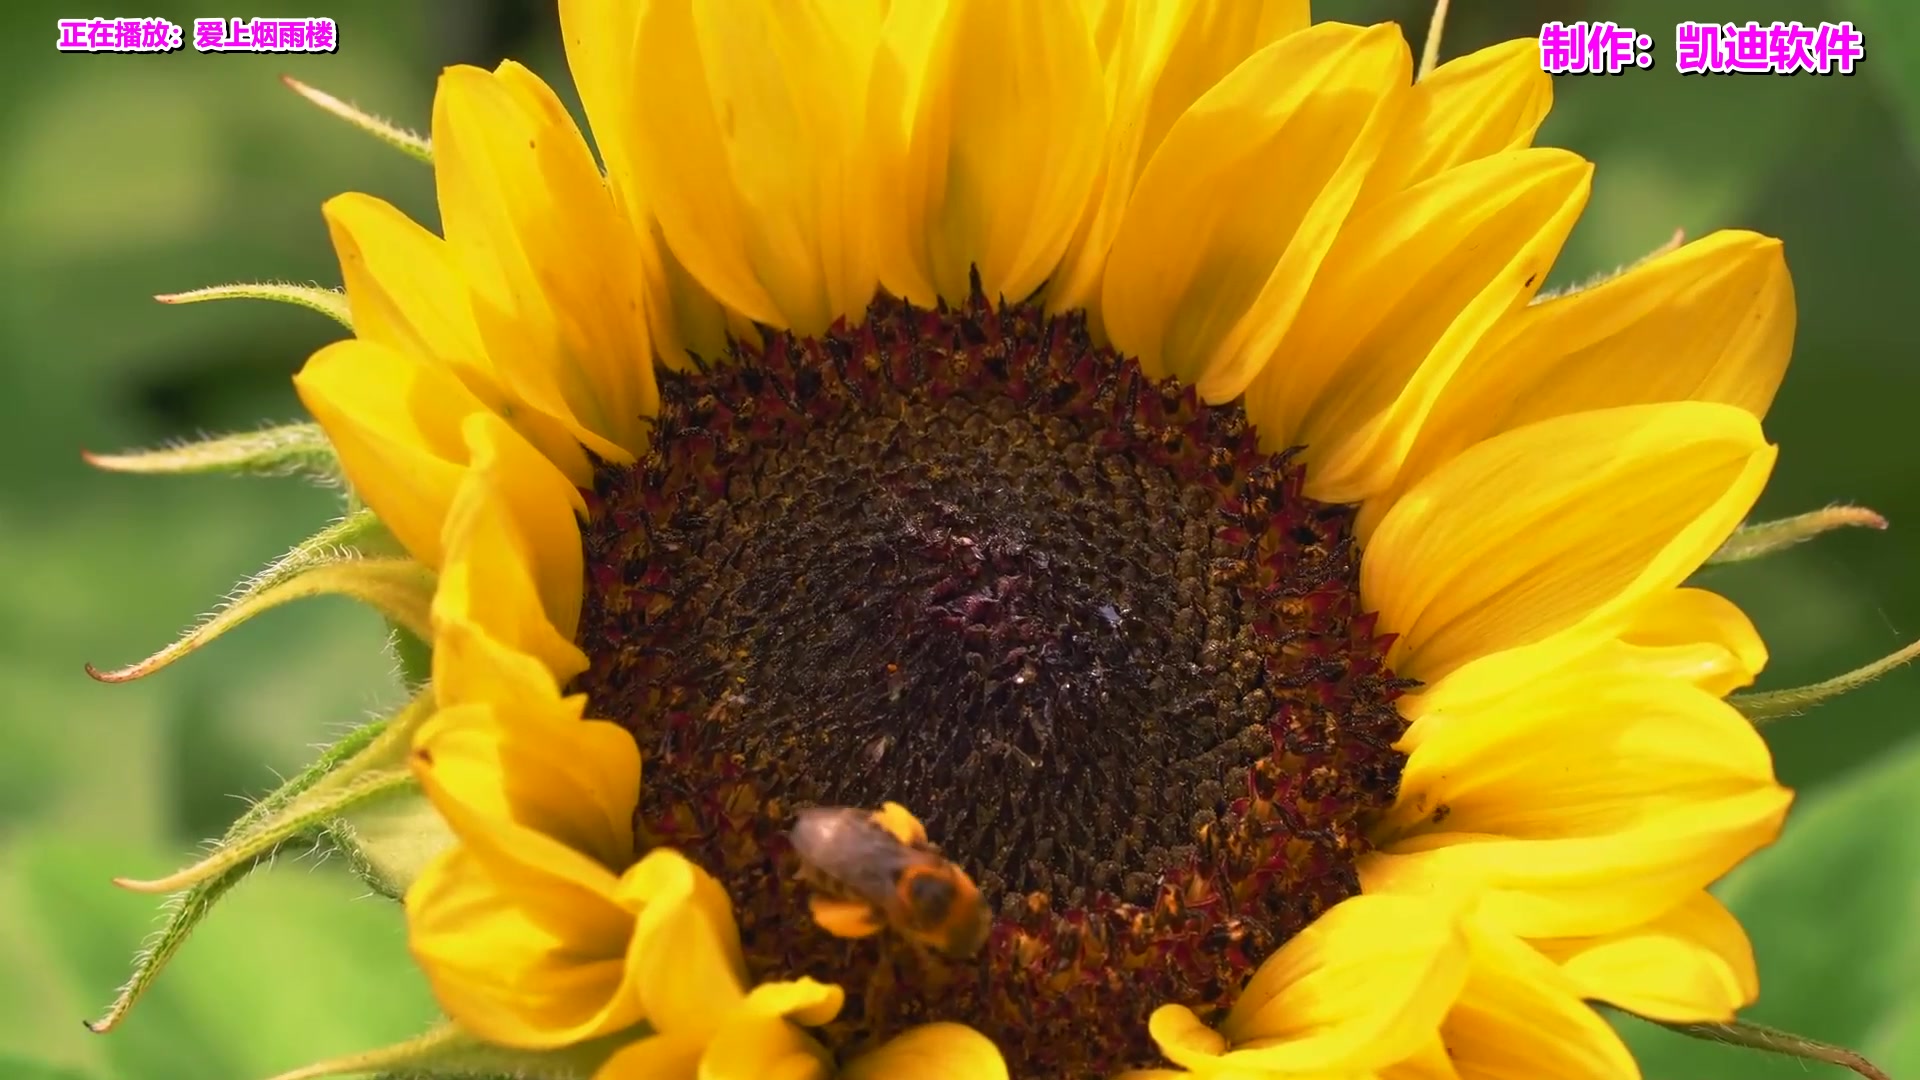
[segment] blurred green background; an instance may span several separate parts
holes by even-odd
[[[0,1076],[244,1080],[416,1033],[433,1011],[421,979],[408,965],[398,908],[369,896],[339,866],[292,855],[236,890],[117,1033],[97,1038],[83,1030],[125,975],[128,955],[156,925],[157,903],[110,887],[113,875],[150,876],[176,867],[323,740],[398,699],[377,618],[336,599],[281,608],[150,680],[114,687],[88,681],[81,663],[125,664],[166,642],[231,586],[316,528],[333,512],[333,496],[286,481],[123,477],[89,471],[78,456],[299,416],[287,376],[337,328],[291,307],[242,302],[164,309],[149,295],[240,279],[338,284],[317,205],[342,189],[370,190],[433,222],[429,171],[303,104],[275,80],[288,72],[407,125],[425,127],[435,74],[444,64],[518,58],[557,82],[566,81],[550,5],[506,0],[355,1],[214,11],[163,4],[109,11],[28,1],[0,9],[7,91],[0,101],[0,548],[0,701]],[[1845,500],[1886,512],[1892,531],[1844,533],[1711,578],[1755,615],[1774,652],[1763,686],[1797,685],[1849,669],[1920,635],[1920,272],[1920,7],[1909,0],[1457,1],[1446,55],[1537,32],[1542,20],[1608,19],[1652,33],[1669,68],[1673,20],[1854,20],[1868,54],[1855,77],[1677,76],[1669,69],[1556,79],[1556,107],[1540,141],[1577,149],[1600,164],[1590,208],[1554,275],[1562,283],[1636,259],[1682,228],[1748,227],[1785,238],[1800,305],[1796,362],[1767,426],[1785,453],[1759,513],[1775,517]],[[1783,778],[1803,793],[1786,838],[1723,886],[1755,937],[1767,991],[1752,1018],[1865,1049],[1896,1075],[1920,1077],[1920,673],[1907,670],[1830,707],[1768,728]],[[328,57],[58,55],[56,17],[292,15],[336,18],[342,46]],[[1630,1025],[1652,1078],[1839,1076],[1839,1069],[1770,1060]],[[1424,3],[1317,3],[1318,18],[1400,20],[1417,46],[1427,20]]]

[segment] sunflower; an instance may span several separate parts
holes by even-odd
[[[1795,314],[1778,241],[1719,232],[1565,296],[1538,292],[1588,195],[1589,163],[1531,142],[1551,97],[1529,41],[1489,48],[1415,79],[1397,26],[1310,25],[1305,2],[872,3],[562,0],[561,25],[595,147],[546,84],[519,64],[443,73],[431,140],[443,238],[366,194],[326,204],[355,334],[316,353],[295,381],[358,495],[437,582],[431,610],[433,716],[413,736],[413,772],[458,840],[407,893],[411,946],[449,1017],[479,1040],[535,1051],[617,1040],[602,1077],[1086,1077],[1188,1070],[1216,1076],[1634,1076],[1634,1064],[1590,1000],[1668,1021],[1725,1020],[1757,993],[1745,936],[1704,887],[1776,835],[1788,805],[1762,741],[1723,696],[1753,680],[1766,649],[1729,601],[1682,584],[1744,518],[1775,460],[1758,423],[1785,372]],[[978,954],[953,958],[889,930],[857,937],[812,916],[788,835],[796,808],[900,804],[977,887],[991,928]]]

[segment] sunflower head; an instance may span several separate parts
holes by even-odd
[[[1165,1065],[1221,1077],[1632,1076],[1632,1061],[1588,1000],[1675,1022],[1728,1019],[1757,992],[1744,937],[1704,887],[1775,834],[1787,805],[1762,742],[1723,696],[1751,680],[1766,652],[1737,608],[1683,582],[1738,526],[1774,462],[1760,427],[1792,342],[1792,295],[1776,240],[1718,233],[1589,288],[1547,298],[1539,290],[1586,199],[1591,165],[1530,143],[1551,95],[1530,42],[1494,47],[1413,78],[1397,27],[1309,26],[1301,2],[787,4],[574,0],[561,15],[597,154],[547,85],[520,65],[446,71],[434,106],[432,153],[444,236],[361,194],[326,204],[355,336],[315,354],[295,382],[347,480],[407,556],[334,574],[431,644],[431,686],[328,776],[329,813],[417,784],[448,836],[406,888],[411,944],[461,1040],[624,1077],[1098,1078]]]

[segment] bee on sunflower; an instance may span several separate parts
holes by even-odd
[[[790,3],[561,0],[560,17],[593,148],[548,85],[515,62],[441,76],[429,143],[298,89],[433,162],[443,236],[363,193],[325,204],[346,291],[283,290],[351,326],[295,378],[316,427],[204,451],[321,460],[349,483],[354,509],[187,642],[108,678],[145,674],[266,605],[329,590],[374,603],[415,648],[419,695],[252,811],[211,859],[144,889],[208,893],[288,838],[322,828],[379,887],[404,896],[411,946],[449,1021],[418,1041],[302,1071],[444,1070],[624,1078],[988,1078],[1637,1076],[1596,1001],[1672,1024],[1729,1024],[1758,988],[1744,933],[1705,888],[1777,834],[1790,801],[1752,724],[1725,696],[1753,681],[1767,650],[1736,606],[1684,582],[1740,527],[1775,462],[1760,425],[1791,354],[1795,304],[1778,240],[1716,232],[1572,294],[1539,292],[1589,193],[1590,163],[1532,142],[1552,92],[1529,41],[1415,69],[1398,26],[1310,25],[1304,1],[1143,0]],[[144,966],[103,1028],[145,987]]]

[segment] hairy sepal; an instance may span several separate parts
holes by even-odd
[[[398,901],[434,858],[456,842],[444,820],[417,787],[409,787],[388,797],[348,808],[325,826],[324,839],[343,858],[351,872],[377,894]]]
[[[383,1080],[491,1080],[589,1080],[617,1048],[647,1034],[644,1027],[555,1050],[529,1051],[491,1045],[475,1039],[447,1021],[418,1036],[383,1048],[330,1059],[274,1076],[271,1080],[317,1080],[324,1077],[355,1075],[377,1076]]]
[[[1730,1023],[1661,1024],[1670,1029],[1693,1038],[1756,1050],[1803,1061],[1835,1065],[1846,1069],[1868,1080],[1892,1080],[1889,1076],[1861,1054],[1846,1048],[1814,1040],[1789,1032],[1737,1020]]]
[[[1817,511],[1776,520],[1742,525],[1708,560],[1708,566],[1745,561],[1773,554],[1834,530],[1851,527],[1885,530],[1889,522],[1879,513],[1864,507],[1837,505]]]
[[[327,748],[312,764],[251,806],[214,845],[208,857],[174,875],[152,881],[121,879],[116,883],[145,892],[173,892],[162,927],[136,956],[129,978],[102,1016],[87,1026],[101,1034],[117,1026],[220,898],[289,842],[314,839],[336,816],[418,789],[404,764],[413,733],[434,707],[431,696],[423,693],[393,715],[364,724]]]
[[[431,164],[433,159],[431,141],[426,137],[393,124],[323,91],[288,76],[282,76],[282,83],[311,103],[423,163]]]
[[[338,455],[318,423],[300,422],[262,428],[257,431],[218,436],[153,449],[107,454],[83,452],[83,460],[100,469],[122,473],[191,475],[217,473],[272,477],[299,476],[331,488],[344,485]]]
[[[261,613],[297,599],[328,594],[345,595],[364,602],[422,641],[430,639],[428,612],[436,577],[425,567],[406,557],[369,554],[386,549],[390,541],[371,512],[363,509],[351,513],[300,544],[258,574],[238,586],[224,605],[169,645],[141,661],[107,672],[88,664],[87,672],[101,682],[125,682],[151,675]]]

